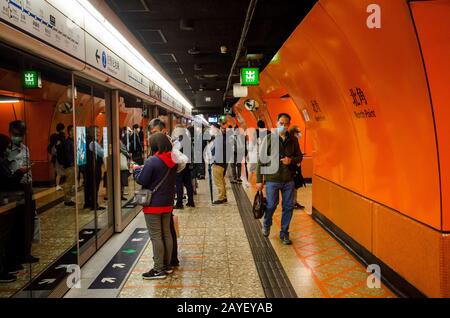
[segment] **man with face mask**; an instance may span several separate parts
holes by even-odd
[[[262,229],[262,233],[265,237],[269,236],[272,223],[272,218],[279,202],[279,192],[281,192],[282,198],[282,210],[280,239],[283,244],[288,245],[293,244],[289,238],[289,227],[293,212],[294,206],[295,185],[293,176],[297,165],[301,159],[301,152],[299,147],[299,143],[296,137],[291,135],[288,131],[291,121],[290,115],[285,113],[278,114],[277,129],[277,133],[266,136],[261,144],[260,151],[261,156],[265,156],[269,155],[274,160],[279,158],[279,166],[276,172],[263,174],[261,168],[266,165],[259,160],[257,167],[257,190],[262,191],[265,180],[266,188],[267,204]],[[274,143],[270,138],[279,138],[278,149],[271,149]]]
[[[18,209],[17,211],[13,233],[16,249],[15,254],[17,264],[24,263],[35,263],[40,260],[31,255],[31,248],[34,230],[34,220],[36,207],[33,198],[31,164],[30,155],[28,147],[23,143],[26,132],[26,125],[22,120],[17,120],[10,123],[9,128],[9,132],[12,143],[10,148],[7,151],[7,158],[11,172],[14,172],[24,167],[28,167],[28,171],[23,176],[20,181],[20,186],[22,191],[23,201],[18,202]]]

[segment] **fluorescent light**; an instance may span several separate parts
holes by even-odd
[[[85,27],[86,29],[88,24],[93,27],[86,31],[100,33],[102,38],[103,39],[110,39],[105,44],[127,62],[131,64],[135,68],[139,70],[153,81],[176,100],[190,110],[193,108],[190,102],[183,97],[173,85],[171,85],[167,79],[155,69],[155,67],[142,56],[126,39],[114,26],[110,24],[96,8],[87,0],[76,0],[86,12],[85,19]],[[108,32],[102,32],[102,29],[106,31]]]
[[[0,96],[0,103],[19,103],[20,101],[20,99],[14,97],[6,96]]]

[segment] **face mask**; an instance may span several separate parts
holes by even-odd
[[[281,134],[285,132],[286,130],[285,126],[278,126],[278,133]]]
[[[16,145],[20,145],[23,139],[22,137],[14,136],[12,136],[11,139],[12,143]]]

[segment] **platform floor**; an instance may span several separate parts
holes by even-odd
[[[159,297],[163,298],[176,297],[190,298],[197,297],[240,297],[263,298],[265,295],[243,224],[232,190],[228,188],[228,204],[220,206],[211,206],[207,181],[200,181],[200,186],[195,200],[197,207],[176,211],[180,226],[179,251],[181,266],[165,280],[146,281],[141,278],[141,274],[151,268],[152,264],[151,244],[148,244],[119,288],[113,290],[103,289],[88,289],[88,287],[106,265],[134,229],[145,227],[142,213],[133,221],[124,233],[117,234],[82,268],[82,288],[70,291],[65,297],[136,297],[140,298]],[[367,288],[367,279],[369,275],[364,267],[328,233],[317,224],[309,214],[311,210],[311,185],[299,191],[299,201],[306,206],[305,211],[295,211],[291,226],[291,238],[294,244],[290,246],[282,245],[278,239],[280,219],[280,211],[275,212],[274,225],[269,239],[298,297],[305,298],[334,298],[355,297],[359,298],[388,297],[396,297],[393,293],[383,285],[377,289]],[[249,184],[243,186],[252,201],[254,190]]]

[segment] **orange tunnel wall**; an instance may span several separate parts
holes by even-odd
[[[449,181],[443,182],[441,192],[441,180],[450,180],[450,130],[448,101],[449,73],[449,1],[432,1],[380,0],[376,2],[382,9],[382,28],[369,30],[366,23],[368,17],[367,8],[374,1],[366,0],[320,0],[286,42],[271,62],[260,75],[260,87],[250,89],[249,96],[270,108],[267,112],[271,118],[279,110],[271,109],[280,103],[271,103],[267,96],[280,89],[288,92],[298,110],[297,114],[305,112],[309,120],[306,124],[307,134],[314,159],[313,206],[346,233],[425,294],[436,297],[450,295],[450,259],[448,250],[449,238],[442,231],[450,231]],[[241,100],[237,105],[238,110],[245,114]]]

